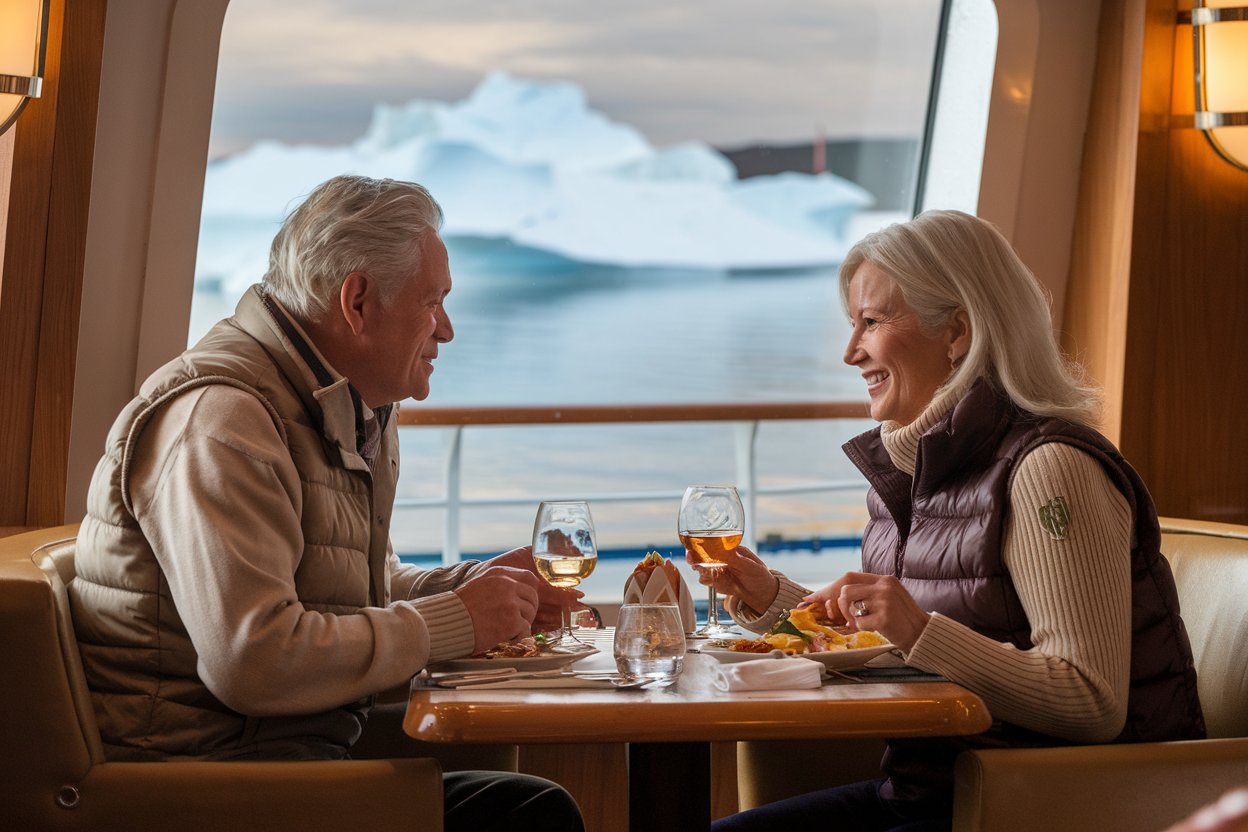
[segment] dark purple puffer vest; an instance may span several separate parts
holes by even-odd
[[[872,485],[868,498],[870,519],[864,535],[862,560],[865,572],[896,575],[923,609],[938,612],[992,638],[1030,649],[1030,625],[1001,557],[1011,478],[1017,461],[1040,444],[1056,441],[1071,445],[1095,457],[1132,506],[1132,651],[1127,721],[1117,743],[1204,738],[1205,728],[1197,693],[1193,660],[1169,564],[1160,553],[1160,531],[1154,505],[1144,483],[1111,443],[1094,430],[1060,419],[1035,416],[1021,411],[981,380],[919,442],[914,479],[892,465],[877,428],[850,441],[843,449]],[[974,748],[1072,744],[998,720],[984,735],[936,740],[891,740],[882,765],[890,779],[883,792],[885,797],[947,801],[952,799],[952,764],[958,752]]]

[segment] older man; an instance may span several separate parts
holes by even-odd
[[[114,425],[92,482],[79,540],[73,595],[74,621],[108,757],[118,759],[342,759],[359,736],[375,694],[406,681],[430,662],[463,656],[529,632],[539,612],[555,619],[566,596],[537,578],[528,550],[515,550],[485,564],[470,562],[426,572],[400,563],[388,545],[399,458],[394,402],[426,398],[438,348],[454,336],[443,302],[452,288],[446,249],[438,235],[442,211],[423,187],[409,183],[342,175],[319,186],[286,220],[272,243],[269,271],[242,299],[234,316],[219,323],[196,345],[151,375]],[[580,829],[579,813],[564,791],[534,777],[477,774],[447,776],[447,828]]]

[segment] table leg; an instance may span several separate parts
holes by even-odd
[[[685,742],[681,743],[630,743],[629,748],[629,832],[651,832],[662,829],[683,830],[708,830],[710,823],[710,746],[708,742]]]

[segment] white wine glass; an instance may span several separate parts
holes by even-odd
[[[716,571],[725,567],[723,557],[738,547],[743,540],[745,523],[744,510],[736,488],[731,486],[695,485],[687,488],[682,499],[678,522],[678,533],[682,543],[697,559],[693,566],[701,570]],[[715,587],[712,583],[709,587],[709,606],[706,624],[692,635],[700,637],[713,637],[732,632],[732,628],[720,623],[718,615],[718,599]]]
[[[537,511],[533,533],[533,557],[537,573],[552,586],[563,588],[575,587],[593,572],[597,561],[597,554],[594,527],[588,504],[584,501],[542,501]],[[560,643],[569,649],[580,649],[587,644],[576,637],[571,626],[571,601],[562,608],[562,625],[560,631]]]

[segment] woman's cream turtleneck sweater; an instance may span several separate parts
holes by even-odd
[[[994,640],[935,612],[906,658],[909,665],[940,674],[978,693],[995,718],[1076,742],[1106,742],[1117,736],[1125,723],[1129,682],[1131,635],[1130,538],[1133,520],[1128,503],[1095,459],[1070,445],[1054,442],[1041,445],[1020,459],[1010,486],[1010,511],[1005,524],[1003,560],[1030,622],[1033,648],[1025,651]],[[920,437],[940,420],[961,397],[961,391],[945,391],[912,424],[882,423],[881,439],[895,466],[912,475]],[[779,574],[779,593],[767,612],[755,618],[746,606],[729,602],[728,608],[742,625],[760,631],[772,623],[780,611],[794,607],[810,591]],[[1058,496],[1065,497],[1071,521],[1065,540],[1053,540],[1040,526],[1035,509]]]

